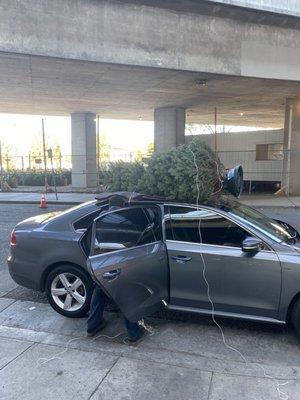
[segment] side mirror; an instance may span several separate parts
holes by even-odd
[[[242,251],[248,253],[256,253],[260,251],[262,249],[263,243],[260,239],[249,237],[244,240],[242,244]]]

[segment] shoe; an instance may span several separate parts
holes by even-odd
[[[94,337],[97,333],[101,331],[106,327],[107,323],[105,320],[102,320],[101,324],[94,330],[92,331],[87,331],[87,337]]]
[[[130,343],[136,343],[142,339],[146,334],[146,330],[142,327],[141,327],[139,332],[136,336],[132,337],[128,337],[127,340]]]

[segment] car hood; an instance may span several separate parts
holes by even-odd
[[[20,222],[16,225],[15,230],[24,230],[33,229],[45,222],[50,218],[60,213],[60,211],[56,212],[53,212],[42,214],[35,216],[31,217]]]

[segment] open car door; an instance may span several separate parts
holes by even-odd
[[[88,260],[88,268],[94,280],[99,284],[109,297],[113,299],[127,319],[131,321],[137,321],[141,318],[151,314],[167,304],[169,297],[169,271],[166,247],[162,239],[161,211],[158,206],[144,206],[132,206],[115,211],[108,212],[96,218],[93,224],[91,235],[91,251]]]

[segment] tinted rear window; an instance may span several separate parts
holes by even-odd
[[[86,229],[91,225],[93,221],[99,214],[100,210],[96,210],[96,211],[86,215],[78,220],[74,222],[73,226],[75,230],[79,230]]]

